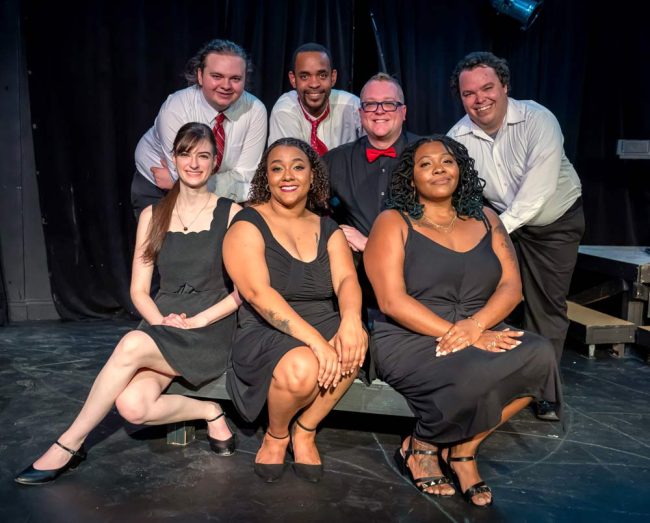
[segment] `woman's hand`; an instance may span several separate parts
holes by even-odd
[[[161,325],[184,329],[188,328],[187,325],[187,318],[185,313],[178,314],[172,313],[163,317],[160,324]]]
[[[368,346],[368,336],[359,319],[349,320],[342,319],[338,330],[334,337],[330,340],[330,344],[334,347],[338,355],[342,376],[346,376],[351,374],[362,366]]]
[[[318,361],[319,365],[318,381],[319,387],[326,389],[337,386],[341,376],[341,366],[338,355],[333,346],[323,340],[318,342],[310,347],[314,353]]]
[[[474,346],[480,349],[493,352],[503,352],[514,348],[521,344],[521,340],[516,339],[524,335],[524,331],[513,331],[508,328],[501,331],[487,330],[483,332],[478,340],[474,344]]]
[[[457,322],[448,330],[446,334],[439,338],[437,338],[438,344],[436,348],[436,356],[442,356],[463,349],[472,345],[478,340],[482,333],[482,331],[477,322],[470,318],[468,318]]]
[[[207,318],[201,315],[196,315],[185,319],[185,324],[187,329],[192,329],[199,328],[207,326],[209,322]]]

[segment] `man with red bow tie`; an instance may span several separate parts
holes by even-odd
[[[283,94],[277,101],[272,110],[269,122],[269,145],[280,138],[287,137],[297,138],[309,143],[321,157],[329,150],[346,143],[356,140],[361,134],[361,126],[359,116],[359,97],[345,91],[333,89],[337,79],[337,70],[333,69],[330,51],[322,45],[314,43],[300,45],[293,54],[292,67],[288,74],[289,80],[294,90]]]
[[[385,208],[383,202],[389,187],[391,174],[397,165],[399,156],[408,143],[415,141],[418,137],[402,130],[406,115],[403,91],[397,80],[384,73],[378,73],[365,84],[361,92],[361,105],[359,112],[362,126],[367,135],[355,141],[338,147],[327,153],[323,158],[329,168],[332,199],[335,216],[352,250],[356,252],[363,252],[372,225],[378,214]]]

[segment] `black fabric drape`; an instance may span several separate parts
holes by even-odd
[[[9,315],[8,310],[8,301],[7,297],[4,277],[4,273],[2,259],[2,245],[0,242],[0,326],[3,326],[7,324]]]
[[[616,138],[650,139],[650,100],[638,92],[648,85],[650,45],[645,25],[650,9],[645,2],[622,3],[620,8],[594,9],[591,1],[546,0],[539,19],[528,32],[521,32],[514,20],[496,14],[487,0],[368,0],[308,1],[293,0],[181,1],[122,0],[70,5],[26,0],[22,1],[38,179],[52,289],[58,312],[65,318],[96,317],[133,312],[128,293],[131,257],[135,226],[130,209],[129,187],[134,168],[133,155],[136,143],[153,122],[161,104],[170,93],[185,86],[182,74],[187,59],[207,40],[218,37],[233,39],[249,50],[255,66],[249,89],[265,103],[269,112],[278,96],[289,88],[287,72],[294,48],[309,40],[329,45],[339,76],[338,87],[356,92],[379,67],[368,12],[374,10],[389,71],[398,75],[404,86],[408,108],[407,128],[417,133],[445,132],[462,114],[462,107],[449,93],[448,80],[453,66],[465,53],[486,48],[510,60],[514,98],[537,100],[555,113],[565,133],[567,152],[582,179],[588,227],[584,243],[650,244],[648,161],[621,161],[615,157]]]

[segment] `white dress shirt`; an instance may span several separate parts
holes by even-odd
[[[267,115],[265,106],[256,97],[245,91],[239,99],[223,112],[227,118],[223,123],[225,138],[225,152],[218,172],[209,179],[208,187],[217,194],[239,202],[247,199],[251,181],[265,147],[267,127]],[[151,182],[156,182],[149,168],[161,166],[161,159],[165,159],[174,180],[178,178],[172,159],[173,142],[180,127],[189,122],[203,123],[213,128],[219,113],[207,102],[199,86],[194,85],[171,94],[163,104],[153,126],[143,136],[136,147],[135,158],[137,171]]]
[[[524,225],[543,226],[554,222],[569,209],[581,194],[581,184],[575,169],[566,157],[563,147],[563,137],[558,121],[548,109],[533,101],[520,101],[509,98],[504,122],[494,139],[487,134],[466,115],[449,130],[448,135],[466,146],[470,155],[474,160],[480,177],[486,180],[484,195],[491,204],[501,212],[500,217],[506,229],[509,233]]]
[[[317,131],[317,136],[330,150],[340,145],[354,141],[363,134],[359,114],[360,101],[358,97],[345,91],[332,89],[329,97],[330,113],[319,125]],[[309,144],[311,143],[311,123],[304,115],[298,99],[297,91],[293,90],[282,95],[275,104],[271,113],[269,125],[269,145],[280,138],[291,137],[300,139]]]

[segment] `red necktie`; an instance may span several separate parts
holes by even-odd
[[[394,148],[395,147],[389,147],[391,148],[381,150],[381,149],[366,148],[366,155],[368,162],[373,163],[378,157],[385,156],[394,158],[398,157]]]
[[[215,137],[217,145],[217,151],[215,173],[219,170],[223,159],[225,147],[225,135],[223,126],[223,122],[226,118],[225,114],[222,113],[217,116],[213,129],[213,133]]]
[[[301,104],[300,105],[304,115],[306,119],[310,122],[311,126],[311,131],[310,144],[312,148],[316,151],[319,156],[322,156],[329,151],[328,150],[327,146],[318,138],[317,133],[318,126],[330,113],[329,101],[327,107],[320,117],[314,120],[310,117]]]

